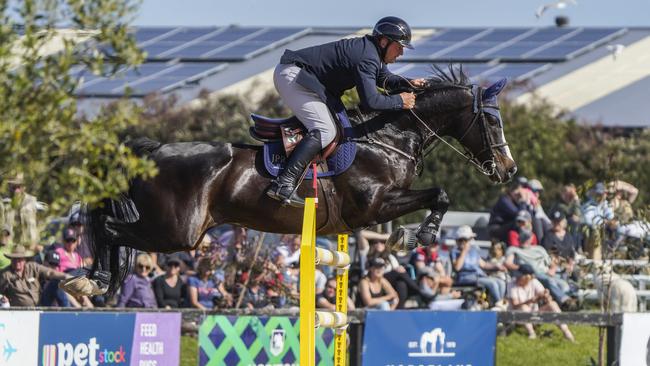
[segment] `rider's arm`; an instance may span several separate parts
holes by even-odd
[[[381,95],[377,89],[377,77],[380,67],[374,60],[368,59],[363,59],[357,67],[356,82],[357,89],[360,99],[361,105],[365,108],[373,110],[398,110],[403,108],[401,95]]]
[[[400,89],[408,89],[412,88],[411,79],[406,78],[396,74],[392,73],[385,64],[382,64],[378,74],[377,81],[377,86],[383,89],[393,90]]]

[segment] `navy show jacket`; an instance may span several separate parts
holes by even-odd
[[[392,95],[383,95],[377,90],[377,86],[392,89],[404,88],[408,83],[402,78],[391,73],[385,64],[381,61],[379,48],[372,36],[368,36],[344,39],[295,51],[286,50],[280,60],[280,64],[295,64],[302,69],[295,81],[300,85],[315,92],[330,108],[336,112],[342,111],[344,107],[340,99],[345,91],[356,86],[362,107],[371,110],[397,110],[402,108],[402,99],[398,94]]]

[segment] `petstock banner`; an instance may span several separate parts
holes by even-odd
[[[181,317],[180,313],[89,313],[41,313],[38,349],[38,362],[33,364],[44,366],[75,366],[79,365],[98,366],[110,365],[129,366],[169,366],[179,365],[180,343],[180,327]]]
[[[623,315],[622,333],[619,357],[621,366],[650,366],[650,314],[646,313],[627,313]]]
[[[38,334],[40,313],[35,311],[3,311],[0,312],[0,348],[2,351],[0,355],[0,365],[14,366],[37,365],[38,347],[38,338],[35,336]]]
[[[422,365],[449,366],[494,366],[497,316],[495,312],[472,312],[396,311],[368,311],[366,315],[362,357],[363,365],[372,366]]]
[[[199,329],[199,366],[281,366],[298,365],[300,348],[299,341],[299,321],[298,317],[273,316],[269,317],[261,316],[236,316],[212,315],[205,318]],[[316,343],[316,365],[321,366],[333,365],[334,341],[334,334],[332,330],[320,328],[317,332]]]

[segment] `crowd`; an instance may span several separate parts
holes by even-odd
[[[582,203],[573,184],[564,186],[559,200],[546,213],[542,205],[544,189],[540,181],[520,178],[509,187],[492,208],[488,228],[492,246],[485,256],[475,242],[476,235],[471,226],[461,226],[450,232],[444,232],[432,243],[409,252],[393,252],[385,245],[389,235],[365,230],[358,232],[350,274],[349,309],[364,308],[388,310],[410,308],[449,309],[537,310],[558,312],[577,310],[576,296],[579,276],[576,259],[581,256],[598,259],[615,248],[621,228],[632,220],[631,205],[636,192],[622,182],[596,183]],[[127,275],[118,294],[110,298],[100,296],[75,298],[59,289],[59,282],[92,265],[93,257],[83,238],[84,226],[77,210],[71,212],[58,239],[52,243],[41,243],[36,223],[37,200],[25,192],[25,183],[19,177],[9,182],[10,194],[0,205],[2,235],[0,242],[0,306],[122,307],[145,308],[272,308],[297,306],[299,301],[299,276],[300,236],[257,233],[234,225],[211,229],[196,250],[171,254],[139,252],[135,254],[131,273]],[[316,279],[317,307],[334,309],[337,284],[330,267],[318,267]],[[326,238],[318,238],[317,245],[334,250],[334,244]],[[574,339],[568,328],[562,324],[561,329],[567,339]],[[535,337],[534,327],[526,325],[530,338]]]

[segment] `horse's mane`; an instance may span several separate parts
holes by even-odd
[[[462,64],[456,67],[452,64],[448,64],[447,71],[435,64],[431,64],[432,74],[427,80],[428,82],[423,91],[434,91],[451,87],[459,87],[466,88],[471,87],[471,82],[469,78],[465,73],[463,69]]]

